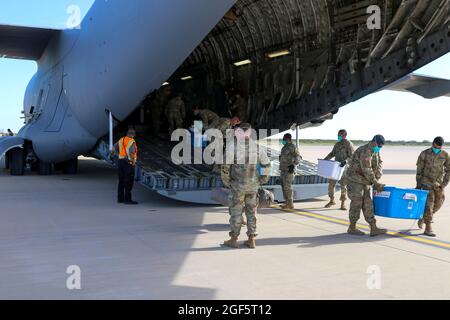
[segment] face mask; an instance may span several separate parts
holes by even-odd
[[[284,146],[288,143],[284,140],[282,140],[281,144]]]
[[[342,136],[338,136],[338,141],[341,142],[343,141],[343,137]]]
[[[372,148],[374,149],[373,150],[375,154],[378,154],[380,152],[381,148],[382,147],[376,146]]]
[[[194,111],[194,115],[196,116],[200,113],[198,111]]]
[[[433,152],[437,155],[441,153],[441,151],[443,150],[439,149],[432,147]]]

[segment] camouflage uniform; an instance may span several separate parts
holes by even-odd
[[[433,216],[442,206],[445,200],[445,195],[444,190],[448,185],[450,178],[450,157],[448,153],[443,150],[437,155],[430,148],[422,152],[419,157],[417,163],[417,174],[416,178],[417,182],[417,188],[427,190],[429,190],[424,217],[424,222],[429,225],[432,222]]]
[[[185,106],[185,104],[181,97],[176,97],[169,101],[169,102],[166,108],[166,116],[168,120],[169,124],[169,133],[172,134],[172,133],[175,129],[182,128],[183,124],[183,121],[186,115]]]
[[[351,159],[353,155],[354,151],[354,147],[352,143],[347,140],[343,140],[343,141],[336,143],[333,149],[329,155],[324,160],[330,160],[334,157],[336,162],[346,162],[348,163]],[[341,196],[340,200],[345,201],[347,200],[346,196],[347,192],[345,177],[345,171],[343,177],[339,182],[341,187]],[[329,183],[328,192],[329,196],[332,201],[334,200],[335,191],[335,187],[338,181],[334,180],[330,180]]]
[[[266,153],[258,147],[258,164],[249,164],[249,148],[247,147],[245,151],[246,153],[245,157],[246,161],[245,164],[237,164],[225,165],[229,167],[229,185],[232,195],[229,209],[230,217],[230,226],[231,230],[229,234],[232,237],[239,237],[242,225],[242,215],[244,210],[247,218],[247,235],[250,237],[257,237],[256,216],[258,203],[257,196],[260,183],[260,179],[258,171],[258,166],[260,164],[266,174],[270,169],[270,161]]]
[[[230,118],[218,118],[211,123],[209,127],[211,129],[216,129],[221,131],[224,138],[226,137],[226,131],[230,129],[232,129],[231,120]]]
[[[291,142],[289,142],[282,148],[281,153],[279,157],[280,163],[280,174],[281,184],[285,201],[289,204],[293,204],[293,193],[292,186],[295,174],[295,168],[293,173],[289,173],[289,167],[299,165],[302,158],[297,147]]]
[[[360,217],[360,213],[362,209],[366,221],[370,224],[375,224],[376,220],[374,215],[372,198],[371,197],[371,186],[377,184],[382,175],[382,162],[379,154],[374,153],[370,144],[367,144],[357,149],[354,154],[347,170],[345,178],[347,182],[348,194],[351,201],[349,216],[350,223],[356,224]]]
[[[234,102],[231,106],[230,109],[230,113],[231,117],[238,117],[239,119],[242,123],[247,122],[247,110],[248,104],[246,100],[239,95],[237,95]]]
[[[232,129],[231,120],[230,118],[219,118],[215,120],[210,124],[208,129],[216,129],[220,131],[221,131],[224,140],[226,137],[227,131],[228,130]],[[220,174],[222,170],[222,165],[218,164],[214,164],[212,172]],[[224,141],[224,148],[225,146],[225,140]]]
[[[217,114],[210,110],[206,109],[201,109],[203,110],[199,110],[198,115],[202,120],[204,129],[206,130],[211,127],[212,127],[213,129],[212,124],[219,119],[219,116]]]
[[[164,106],[166,102],[165,91],[164,91],[159,90],[156,94],[155,98],[154,99],[151,103],[151,111],[153,127],[152,126],[153,135],[154,133],[156,135],[160,133],[161,125],[161,116],[163,109]]]

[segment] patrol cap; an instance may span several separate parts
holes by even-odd
[[[378,146],[382,146],[385,145],[385,140],[384,136],[380,135],[376,135],[376,137],[375,135],[372,141],[377,143]]]
[[[443,137],[439,137],[441,136],[437,137],[436,137],[433,142],[435,144],[438,146],[442,146],[444,145],[444,141]]]

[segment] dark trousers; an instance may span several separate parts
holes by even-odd
[[[118,167],[119,182],[118,187],[118,201],[123,202],[128,202],[132,201],[132,196],[131,192],[133,188],[134,184],[135,176],[135,167],[129,163],[127,159],[119,160]]]

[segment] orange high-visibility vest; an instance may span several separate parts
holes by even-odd
[[[134,139],[127,136],[121,139],[120,139],[118,144],[119,146],[119,159],[124,159],[128,158],[129,150],[133,144],[134,142],[135,146],[135,152],[129,156],[132,156],[134,160],[137,160],[138,149],[137,144],[136,144]]]

